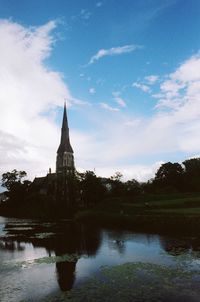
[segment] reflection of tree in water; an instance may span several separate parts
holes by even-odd
[[[115,250],[121,255],[123,255],[125,251],[126,245],[125,246],[125,241],[121,239],[117,239],[109,241],[109,247],[110,249]]]
[[[8,250],[13,252],[16,251],[21,251],[25,250],[25,246],[22,246],[20,242],[16,242],[11,240],[8,240],[4,241],[0,241],[0,249],[4,250]]]
[[[111,231],[108,233],[109,243],[108,241],[109,248],[110,248],[117,251],[119,254],[123,255],[125,253],[126,247],[126,237],[124,233],[119,231]]]
[[[91,256],[95,256],[100,246],[101,240],[100,231],[94,227],[90,228],[89,226],[69,223],[58,223],[56,224],[49,224],[49,226],[40,224],[35,225],[31,228],[23,229],[19,232],[19,225],[15,227],[7,225],[5,227],[7,234],[13,238],[9,239],[9,244],[5,237],[5,239],[0,245],[0,249],[8,249],[19,250],[20,244],[22,242],[31,242],[34,247],[45,247],[50,257],[53,252],[57,256],[70,255],[75,255],[79,256],[84,255]],[[73,259],[69,261],[60,261],[56,263],[57,278],[60,289],[64,291],[72,289],[75,279],[75,274],[77,259]],[[49,237],[43,235],[48,233],[53,235]]]
[[[178,255],[186,254],[190,252],[195,252],[196,254],[196,256],[200,257],[200,238],[196,237],[188,238],[178,238],[164,237],[160,237],[160,243],[162,247],[165,251],[171,255],[175,256]],[[199,254],[196,253],[198,252]]]
[[[116,245],[116,248],[117,250],[121,255],[124,254],[125,250],[125,242],[122,240],[117,240],[115,241]]]

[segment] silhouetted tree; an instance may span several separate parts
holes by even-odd
[[[135,196],[140,194],[142,190],[140,183],[137,180],[133,179],[131,180],[130,180],[126,182],[125,183],[126,194],[129,196]]]
[[[122,177],[123,177],[122,173],[117,171],[114,175],[110,177],[111,191],[110,190],[111,195],[115,196],[113,197],[118,197],[124,195],[125,195],[126,191],[125,183],[122,182]]]
[[[8,198],[5,203],[1,205],[1,211],[6,214],[13,215],[18,215],[18,214],[22,209],[25,203],[26,199],[28,195],[29,185],[30,187],[31,182],[27,180],[22,181],[23,178],[28,174],[24,171],[18,171],[15,169],[10,172],[7,172],[2,175],[1,183],[2,181],[2,186],[8,189],[8,193],[7,191],[6,194]]]
[[[110,180],[121,182],[123,175],[121,172],[117,171],[117,173],[116,171],[114,175],[110,177],[112,179]]]
[[[187,191],[200,191],[200,158],[192,158],[194,159],[189,159],[184,161],[183,164],[185,169],[184,170],[184,186]]]
[[[154,185],[158,186],[156,187],[158,188],[166,187],[170,188],[169,187],[176,189],[181,189],[183,177],[184,170],[182,166],[178,163],[174,163],[168,162],[166,163],[161,165],[161,166],[156,173],[154,181]]]
[[[183,164],[185,168],[185,174],[186,172],[188,176],[189,175],[193,177],[195,176],[196,177],[200,177],[200,158],[192,158],[194,159],[189,159],[184,161]]]
[[[101,179],[102,178],[97,177],[93,171],[87,171],[84,173],[78,173],[79,185],[81,196],[81,198],[85,206],[95,204],[100,201],[101,201],[104,195],[106,190],[104,185],[102,184]]]
[[[23,178],[28,175],[27,174],[25,171],[18,171],[15,169],[10,172],[3,173],[2,176],[1,183],[2,181],[2,186],[5,187],[10,191],[14,185],[15,186],[17,183],[20,184],[22,183],[22,178]]]

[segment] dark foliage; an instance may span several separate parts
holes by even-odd
[[[167,163],[161,165],[161,166],[156,173],[155,178],[153,182],[153,185],[157,188],[158,192],[160,190],[162,190],[165,188],[166,193],[168,191],[177,191],[181,190],[183,183],[183,178],[184,170],[182,166],[178,163],[173,163],[169,162]]]
[[[182,164],[168,162],[161,165],[157,171],[154,178],[145,183],[140,183],[134,179],[123,182],[121,172],[116,172],[111,178],[105,178],[97,177],[93,171],[87,171],[84,173],[75,172],[75,174],[56,176],[54,182],[48,183],[48,178],[44,178],[47,182],[45,189],[42,186],[42,190],[29,181],[23,179],[26,175],[26,171],[21,171],[13,170],[2,175],[2,186],[8,189],[6,201],[0,203],[0,213],[16,216],[46,218],[67,217],[81,209],[90,208],[108,201],[133,202],[144,199],[145,196],[153,195],[154,199],[161,194],[175,194],[200,191],[200,158],[195,158],[186,160]]]
[[[87,171],[84,173],[77,173],[78,185],[80,196],[80,202],[84,205],[82,206],[88,207],[96,204],[102,200],[105,195],[106,189],[102,182],[101,178],[97,177],[93,171]]]
[[[186,189],[187,187],[187,191],[193,191],[195,192],[200,191],[200,158],[192,158],[194,159],[189,159],[184,161],[183,164],[185,169],[184,170],[184,185]]]

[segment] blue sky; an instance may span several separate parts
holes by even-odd
[[[56,151],[59,141],[63,101],[67,99],[71,139],[74,150],[77,169],[82,170],[95,169],[96,173],[103,176],[110,176],[116,171],[121,171],[126,178],[136,178],[141,181],[151,178],[160,164],[167,161],[181,161],[189,157],[200,155],[200,67],[200,2],[196,0],[142,0],[134,1],[130,0],[64,1],[0,0],[0,63],[2,67],[0,74],[0,105],[2,109],[0,114],[1,166],[0,173],[15,168],[26,169],[31,177],[44,175],[50,167],[55,168]]]

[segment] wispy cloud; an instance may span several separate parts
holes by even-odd
[[[68,99],[68,103],[69,105],[84,106],[91,106],[91,103],[87,101],[72,97],[71,97],[69,98]]]
[[[114,91],[113,93],[112,91],[113,98],[114,96],[114,101],[121,107],[126,107],[126,103],[125,100],[120,97],[121,92],[119,91]]]
[[[89,20],[92,15],[92,12],[87,9],[83,8],[84,9],[81,9],[77,15],[73,15],[71,18],[72,21],[76,21],[80,19],[85,20],[85,21]]]
[[[113,47],[109,49],[101,49],[93,56],[91,58],[88,64],[92,64],[96,61],[97,61],[102,58],[106,56],[110,56],[119,55],[127,53],[130,53],[142,47],[138,45],[126,45],[124,46]]]
[[[115,99],[114,99],[117,104],[122,107],[126,107],[126,102],[120,97],[115,97]]]
[[[80,13],[80,17],[86,20],[87,20],[91,17],[92,13],[88,10],[86,9],[82,9]]]
[[[100,103],[100,106],[105,109],[111,111],[116,112],[120,111],[119,108],[113,107],[109,105],[106,103]]]
[[[149,85],[153,85],[154,84],[158,81],[159,77],[156,75],[148,75],[150,76],[146,76],[145,79],[148,83]]]
[[[135,82],[132,84],[132,87],[136,87],[136,88],[140,89],[145,92],[150,92],[150,90],[149,86],[146,85],[141,83]]]
[[[89,93],[91,94],[95,94],[96,92],[95,88],[94,87],[90,87],[92,88],[89,88]]]

